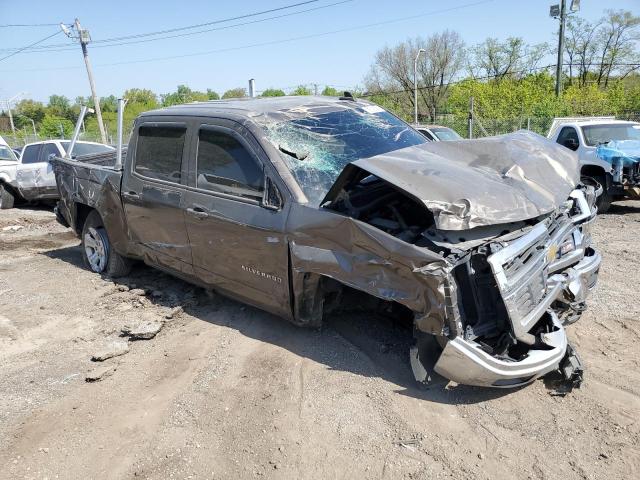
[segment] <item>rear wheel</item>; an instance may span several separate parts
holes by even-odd
[[[98,273],[103,273],[113,277],[117,277],[126,275],[131,271],[132,261],[118,254],[111,246],[107,232],[103,225],[100,215],[94,210],[88,215],[83,227],[81,236],[82,242],[82,253],[85,266],[91,270]]]
[[[8,190],[4,184],[0,183],[0,209],[9,209],[14,207],[15,198],[12,192]]]

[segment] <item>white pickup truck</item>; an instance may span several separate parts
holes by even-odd
[[[67,140],[48,140],[29,144],[22,149],[20,158],[16,158],[13,152],[4,141],[0,145],[0,209],[12,208],[16,201],[38,201],[55,200],[59,197],[54,174],[49,160],[54,156],[65,157],[71,142]],[[79,156],[111,152],[114,151],[113,147],[98,143],[77,141],[73,150],[73,156]]]
[[[640,159],[637,154],[640,143],[640,123],[636,122],[617,120],[613,117],[586,117],[570,118],[555,118],[547,137],[576,152],[581,166],[581,176],[595,180],[604,188],[598,200],[598,213],[604,213],[609,209],[611,202],[628,198],[640,199]]]

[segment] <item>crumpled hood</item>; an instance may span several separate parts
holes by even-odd
[[[605,144],[598,145],[596,150],[598,157],[607,162],[612,163],[614,158],[621,158],[624,166],[630,166],[639,162],[640,162],[640,141],[636,140],[621,140],[619,141],[612,141]]]
[[[396,186],[423,203],[434,215],[437,229],[445,230],[465,230],[480,226],[491,225],[531,219],[551,212],[567,199],[579,180],[579,161],[575,153],[539,135],[525,130],[510,134],[473,140],[428,143],[353,162],[342,173],[335,185],[342,184],[341,180],[356,166]]]

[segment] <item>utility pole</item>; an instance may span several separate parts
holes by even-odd
[[[414,60],[414,121],[415,125],[418,125],[418,111],[417,90],[417,64],[420,54],[427,51],[424,49],[419,49],[416,56]]]
[[[550,7],[550,16],[559,19],[560,24],[559,28],[558,49],[557,53],[556,76],[555,93],[558,98],[562,91],[562,77],[563,55],[566,20],[568,15],[579,11],[580,7],[580,0],[572,0],[570,6],[569,12],[567,11],[566,4],[566,0],[560,0],[560,3]]]
[[[564,40],[564,36],[566,20],[566,0],[560,0],[560,14],[559,19],[560,23],[559,30],[558,51],[557,54],[556,77],[555,93],[558,98],[561,94],[562,88],[562,66],[563,60]]]
[[[27,94],[22,92],[15,95],[11,98],[3,101],[7,104],[6,105],[12,131],[14,138],[16,134],[12,111],[11,108],[11,104],[21,97],[27,95]]]
[[[473,138],[473,134],[474,112],[474,98],[472,95],[469,100],[469,104],[468,125],[468,138],[471,139]]]
[[[82,50],[89,81],[95,109],[97,121],[101,136],[102,143],[107,143],[107,139],[100,108],[99,99],[97,95],[91,66],[88,55],[87,45],[91,40],[90,35],[88,30],[83,30],[78,19],[76,17],[74,25]],[[60,24],[61,28],[65,34],[71,38],[73,38],[68,28],[64,24]]]
[[[6,101],[7,109],[9,117],[11,129],[14,137],[16,136],[15,127],[12,114],[10,103],[9,101]]]

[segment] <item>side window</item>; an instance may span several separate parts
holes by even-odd
[[[39,160],[39,154],[42,144],[35,145],[25,146],[22,156],[22,164],[28,164],[37,163]]]
[[[56,145],[51,143],[43,144],[40,153],[39,158],[39,162],[48,162],[51,154],[58,156],[60,155],[59,151]]]
[[[197,187],[203,189],[254,199],[261,199],[264,188],[264,180],[262,168],[247,149],[231,135],[203,127],[199,132],[197,162]]]
[[[184,142],[185,142],[186,127],[178,126],[149,126],[141,125],[139,129],[135,157],[135,172],[146,177],[177,183],[180,183]]]
[[[577,150],[579,146],[579,142],[577,133],[574,127],[563,127],[560,132],[556,142],[572,150]]]
[[[433,136],[426,130],[422,129],[419,129],[421,130],[417,130],[421,133],[430,141],[434,141],[435,140]]]

